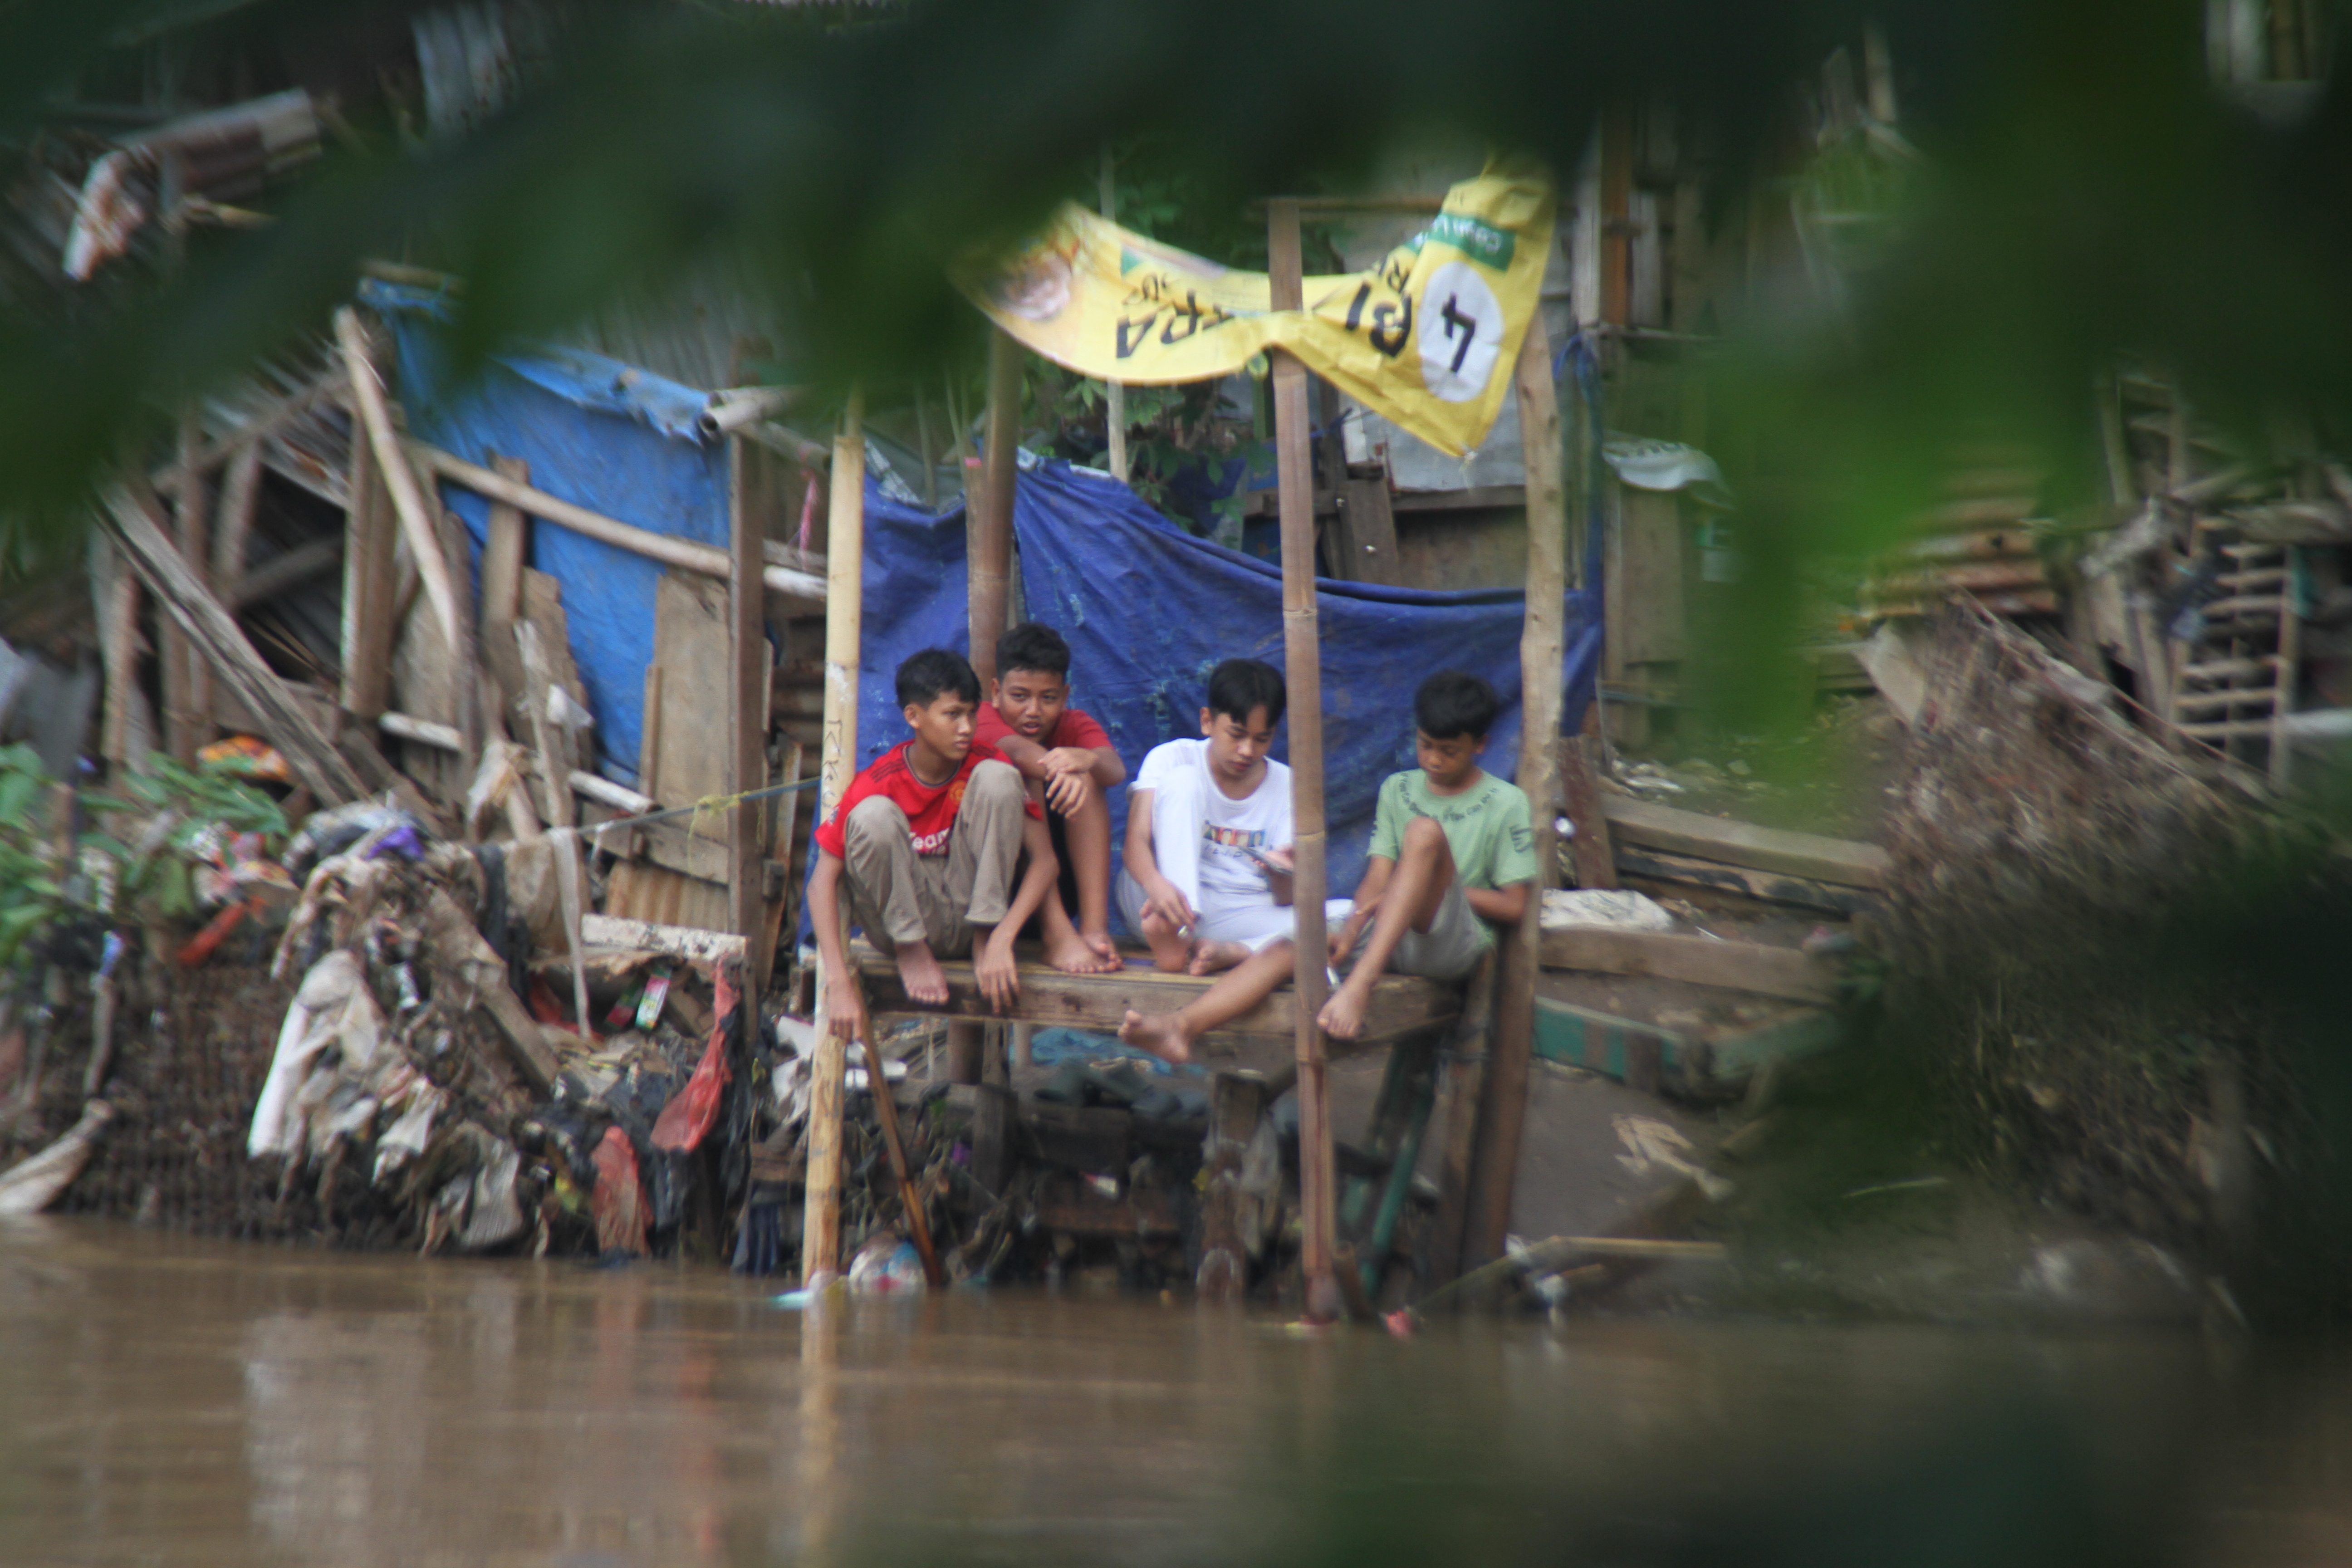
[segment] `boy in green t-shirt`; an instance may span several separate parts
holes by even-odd
[[[1387,970],[1439,979],[1461,979],[1475,968],[1495,940],[1487,923],[1509,925],[1527,916],[1537,870],[1528,799],[1517,786],[1484,773],[1477,760],[1501,704],[1491,685],[1475,676],[1444,670],[1427,679],[1415,696],[1417,770],[1393,774],[1384,781],[1379,796],[1367,869],[1345,923],[1331,937],[1331,963],[1338,967],[1356,952],[1354,963],[1318,1018],[1331,1037],[1349,1040],[1359,1033],[1372,988]]]

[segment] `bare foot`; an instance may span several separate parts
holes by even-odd
[[[1124,967],[1124,961],[1118,952],[1116,944],[1106,930],[1083,931],[1081,935],[1086,945],[1109,963],[1111,968]]]
[[[896,957],[902,984],[910,1000],[933,1005],[944,1005],[949,999],[950,992],[944,971],[926,942],[904,942],[898,947]]]
[[[1357,986],[1351,979],[1333,993],[1318,1016],[1318,1023],[1326,1035],[1333,1038],[1345,1040],[1356,1038],[1361,1029],[1366,999],[1363,989]]]
[[[1187,973],[1196,976],[1202,976],[1231,968],[1249,958],[1252,951],[1239,942],[1203,941],[1197,945],[1187,967]]]
[[[1145,1016],[1134,1009],[1128,1009],[1118,1035],[1121,1040],[1170,1062],[1181,1064],[1190,1060],[1189,1037],[1175,1014]]]
[[[1046,961],[1059,972],[1075,974],[1105,973],[1123,967],[1116,956],[1108,956],[1080,938],[1074,929],[1065,926],[1057,932],[1049,931],[1045,942]]]

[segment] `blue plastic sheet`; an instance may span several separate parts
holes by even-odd
[[[1027,615],[1057,628],[1073,647],[1072,700],[1102,723],[1132,773],[1149,750],[1166,740],[1197,734],[1208,673],[1223,658],[1250,657],[1284,668],[1279,567],[1190,535],[1108,477],[1046,460],[1019,475],[1014,520]],[[1488,679],[1507,703],[1484,760],[1490,771],[1510,778],[1518,758],[1522,592],[1439,593],[1327,581],[1318,584],[1329,886],[1343,895],[1361,878],[1380,781],[1413,764],[1412,699],[1422,680],[1439,668],[1463,669]],[[960,509],[936,520],[886,500],[869,485],[859,754],[867,762],[906,737],[890,680],[899,660],[926,646],[968,650],[964,518]],[[1564,723],[1573,730],[1590,699],[1601,646],[1599,595],[1586,590],[1567,595]],[[1125,797],[1114,796],[1115,847],[1124,840]],[[1287,721],[1274,754],[1287,760]]]

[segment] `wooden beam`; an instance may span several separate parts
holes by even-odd
[[[1622,843],[1616,847],[1616,866],[1622,876],[1678,884],[1767,902],[1778,902],[1848,916],[1869,911],[1876,903],[1876,895],[1867,890],[1772,872],[1754,870],[1712,859],[1667,853]]]
[[[833,455],[827,541],[826,653],[820,823],[835,815],[856,771],[858,695],[862,614],[863,501],[865,469],[862,392],[853,390]],[[841,1142],[845,1043],[832,1032],[826,1003],[826,977],[820,972],[816,983],[815,1053],[812,1065],[803,1258],[803,1282],[819,1283],[838,1274],[842,1157]]]
[[[1021,997],[1012,1014],[997,1014],[976,985],[970,960],[942,961],[950,991],[947,1004],[920,1005],[908,997],[894,965],[861,940],[852,948],[874,1013],[1013,1021],[1114,1034],[1129,1006],[1154,1016],[1178,1010],[1208,991],[1215,978],[1166,973],[1139,965],[1106,974],[1070,975],[1025,960],[1021,970]],[[1362,1039],[1349,1044],[1356,1050],[1417,1033],[1456,1016],[1462,1002],[1455,987],[1423,979],[1394,974],[1384,976],[1375,987]],[[1295,1039],[1301,1014],[1297,991],[1285,986],[1220,1029],[1217,1034],[1268,1040]]]
[[[1815,1003],[1833,1000],[1838,978],[1834,969],[1800,950],[1698,935],[1573,926],[1542,932],[1541,963],[1547,968],[1652,977]]]
[[[1325,1038],[1317,1020],[1328,991],[1328,938],[1325,926],[1326,857],[1323,746],[1308,379],[1305,364],[1285,350],[1272,353],[1282,564],[1286,671],[1294,822],[1295,1019],[1294,1047],[1298,1070],[1302,1250],[1307,1316],[1313,1321],[1335,1321],[1343,1308],[1336,1276],[1337,1194]],[[1277,311],[1303,309],[1303,276],[1298,203],[1281,198],[1267,204],[1271,305]]]
[[[193,763],[197,748],[209,741],[210,685],[204,661],[177,626],[167,623],[163,629],[163,680],[164,749],[180,763]],[[192,471],[175,492],[174,536],[177,548],[197,580],[209,585],[209,554],[206,536],[210,488],[203,473]],[[197,423],[191,413],[181,419],[179,446],[184,470],[192,463],[197,441]]]
[[[290,588],[295,588],[343,564],[343,540],[333,533],[288,549],[284,555],[274,555],[237,580],[237,585],[220,596],[229,609],[243,609],[250,605],[264,605]]]
[[[467,662],[465,631],[447,562],[444,559],[438,539],[437,507],[429,507],[400,446],[381,381],[355,312],[346,306],[336,312],[336,329],[353,395],[354,409],[393,504],[393,508],[448,647],[460,666]]]
[[[388,708],[391,657],[397,618],[398,568],[394,528],[372,447],[362,438],[352,442],[342,596],[341,707],[357,718],[370,721]]]
[[[257,719],[299,778],[323,805],[341,805],[368,793],[330,741],[314,729],[305,712],[247,641],[235,621],[185,563],[157,521],[152,492],[124,485],[108,491],[102,525],[162,606],[198,647],[233,692]]]
[[[1883,887],[1889,862],[1885,850],[1871,844],[1770,828],[1662,805],[1625,796],[1612,795],[1605,798],[1604,810],[1618,842],[1762,871],[1874,890]]]
[[[1461,1267],[1475,1268],[1503,1253],[1509,1223],[1533,1050],[1541,890],[1557,881],[1556,801],[1565,626],[1567,521],[1559,422],[1547,330],[1539,310],[1527,327],[1515,373],[1525,465],[1528,530],[1527,605],[1522,639],[1522,746],[1517,781],[1529,799],[1538,872],[1528,912],[1500,943],[1498,987],[1466,1207]]]
[[[232,608],[241,602],[252,531],[257,508],[263,453],[257,444],[241,447],[229,463],[222,489],[217,522],[213,542],[210,583],[215,591],[231,602]]]
[[[982,488],[969,510],[969,629],[971,662],[984,687],[996,676],[995,644],[1007,626],[1022,385],[1022,347],[1002,330],[991,331],[985,458]]]
[[[405,443],[420,463],[438,478],[457,483],[492,500],[508,503],[530,515],[646,558],[723,582],[730,581],[733,569],[730,552],[712,545],[639,528],[600,514],[416,440]],[[768,564],[762,572],[766,588],[814,604],[827,601],[827,579],[779,564]]]
[[[1601,312],[1602,322],[1620,326],[1631,323],[1632,290],[1633,104],[1622,92],[1601,110],[1600,157],[1601,230]]]
[[[1601,763],[1599,743],[1600,703],[1597,698],[1587,702],[1580,733],[1560,742],[1561,805],[1574,830],[1572,844],[1580,887],[1586,889],[1609,889],[1618,887],[1612,840],[1599,780]]]
[[[493,500],[488,514],[485,543],[480,563],[480,624],[486,665],[507,706],[529,694],[515,638],[515,625],[521,616],[522,580],[529,552],[529,525],[523,510],[506,500]],[[526,486],[530,477],[528,462],[515,458],[492,456],[493,467],[501,477]]]
[[[184,456],[177,456],[172,464],[151,474],[150,482],[159,493],[174,493],[188,472],[204,473],[248,448],[256,448],[310,410],[320,401],[331,398],[334,387],[342,381],[344,374],[340,364],[332,364],[313,381],[275,402],[216,440],[199,446],[191,461]]]
[[[730,792],[739,796],[765,786],[769,658],[764,619],[764,529],[746,496],[746,449],[740,440],[727,442],[732,575],[730,584],[729,736],[727,782]],[[755,1004],[766,988],[773,949],[762,955],[761,938],[767,928],[763,856],[759,829],[763,808],[757,803],[739,801],[729,814],[730,906],[733,928],[748,944],[743,985],[748,1005]]]

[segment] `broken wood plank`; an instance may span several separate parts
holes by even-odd
[[[1658,881],[1682,884],[1763,901],[1783,903],[1849,916],[1871,910],[1875,905],[1875,896],[1865,890],[1808,879],[1757,870],[1696,857],[1672,854],[1621,843],[1616,849],[1616,863],[1620,873]]]
[[[910,1014],[1059,1026],[1115,1034],[1129,1007],[1152,1014],[1175,1011],[1210,988],[1216,978],[1162,973],[1139,959],[1123,970],[1108,974],[1071,975],[1026,960],[1020,964],[1021,995],[1013,1010],[997,1015],[976,986],[970,960],[943,961],[950,994],[946,1005],[925,1005],[908,998],[893,962],[860,940],[850,952],[866,983],[871,1010],[877,1015]],[[1461,1006],[1459,989],[1416,977],[1389,975],[1376,985],[1361,1038],[1332,1045],[1350,1051],[1385,1043],[1453,1019]],[[1297,996],[1286,985],[1216,1033],[1288,1040],[1295,1036]]]
[[[345,553],[345,541],[341,535],[330,535],[306,542],[274,557],[239,576],[223,594],[226,607],[236,612],[273,598],[340,565]]]
[[[506,705],[510,705],[525,692],[525,674],[518,658],[513,629],[522,612],[523,576],[528,552],[528,525],[522,510],[505,501],[494,501],[489,510],[486,541],[480,562],[481,629],[485,661]],[[516,458],[492,457],[499,473],[520,483],[529,482],[529,464]]]
[[[440,548],[437,527],[438,506],[428,504],[394,431],[383,387],[355,312],[346,306],[336,312],[336,330],[352,393],[354,411],[393,503],[393,508],[448,647],[464,662],[467,640],[448,564]]]
[[[503,500],[535,517],[663,563],[725,582],[731,574],[731,562],[727,550],[627,524],[555,497],[420,442],[409,442],[417,460],[436,476],[458,483],[493,500]],[[818,605],[825,600],[824,578],[774,563],[763,567],[763,581],[767,589]]]
[[[1833,998],[1838,976],[1832,968],[1800,950],[1696,935],[1592,927],[1548,928],[1542,934],[1541,961],[1546,968],[1646,976],[1809,1002],[1825,1002]]]
[[[141,578],[179,626],[189,634],[237,698],[262,721],[266,737],[285,755],[290,767],[323,805],[348,803],[367,793],[348,763],[318,730],[243,635],[235,621],[183,560],[156,521],[151,499],[124,485],[110,489],[101,525],[113,537]]]
[[[1876,845],[1769,828],[1622,796],[1610,796],[1604,809],[1619,845],[1630,845],[1847,887],[1875,889],[1883,886],[1888,862],[1886,852]]]
[[[589,914],[583,918],[583,941],[591,948],[658,952],[690,960],[712,960],[742,955],[743,939],[731,933],[656,923],[607,915]]]
[[[473,990],[475,1002],[488,1013],[510,1063],[539,1096],[551,1093],[559,1064],[541,1029],[512,989],[505,963],[478,930],[471,916],[446,893],[436,889],[431,895],[426,908],[425,936],[428,948],[440,963],[456,972]]]
[[[229,464],[221,491],[218,521],[212,545],[210,582],[215,592],[226,595],[234,608],[238,597],[233,590],[241,586],[246,576],[250,538],[258,502],[262,453],[257,445],[241,448]]]

